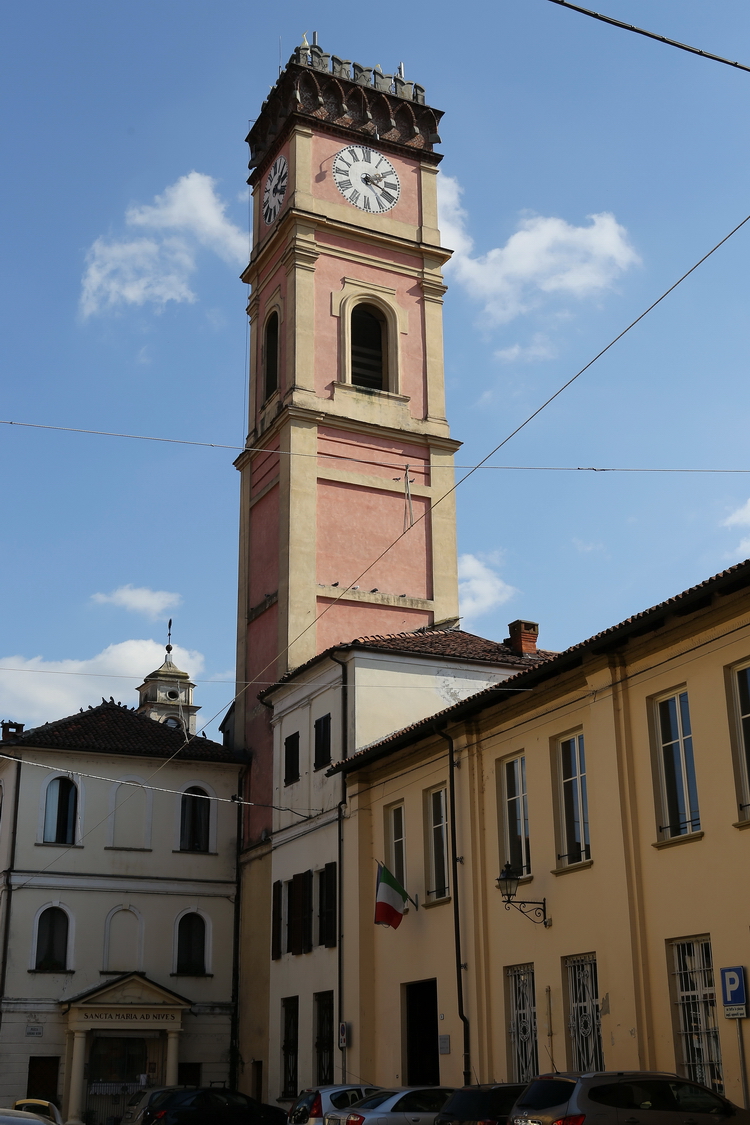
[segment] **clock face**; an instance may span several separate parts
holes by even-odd
[[[373,213],[384,213],[393,208],[398,201],[400,193],[400,185],[397,173],[391,164],[382,154],[370,148],[357,145],[340,150],[333,159],[333,178],[340,192],[348,202],[361,210]]]
[[[275,219],[279,212],[286,192],[288,177],[288,170],[287,159],[283,156],[278,156],[270,170],[266,179],[263,196],[263,216],[266,224],[270,225]]]

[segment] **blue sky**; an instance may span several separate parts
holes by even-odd
[[[462,465],[477,461],[749,212],[747,127],[750,76],[614,29],[541,0],[415,4],[395,10],[308,3],[102,2],[30,2],[2,8],[2,261],[3,419],[239,445],[243,439],[246,368],[245,290],[238,278],[247,223],[245,134],[277,72],[305,31],[317,30],[324,49],[391,72],[400,61],[441,110],[448,230],[459,252],[448,271],[445,326],[449,414]],[[136,678],[157,663],[172,613],[179,656],[197,678],[203,719],[221,711],[231,696],[235,633],[238,478],[230,452],[0,426],[3,482],[0,713],[28,723],[53,719],[107,695],[133,703]],[[459,536],[468,627],[500,639],[514,617],[537,619],[544,647],[561,649],[750,555],[750,478],[718,475],[575,473],[485,469],[458,490]],[[748,424],[748,229],[744,230],[500,453],[498,465],[745,468]],[[596,0],[606,13],[750,65],[750,10],[739,0]]]

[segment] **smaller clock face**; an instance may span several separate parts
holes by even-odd
[[[265,223],[269,225],[274,221],[280,210],[286,191],[288,179],[288,170],[287,159],[283,156],[278,156],[270,170],[266,179],[263,196],[263,215]]]
[[[389,161],[377,151],[365,146],[352,146],[338,151],[333,161],[333,178],[340,192],[348,202],[361,210],[377,214],[387,212],[397,204],[400,193],[400,185],[397,173]]]

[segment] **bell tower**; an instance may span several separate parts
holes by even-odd
[[[254,211],[251,261],[241,279],[250,285],[249,431],[245,450],[235,462],[241,474],[237,741],[253,754],[251,799],[261,803],[264,778],[270,785],[270,712],[256,700],[258,691],[327,647],[362,635],[404,632],[456,617],[458,611],[454,503],[451,495],[431,512],[430,508],[453,485],[453,442],[445,415],[442,324],[443,266],[451,253],[441,246],[437,222],[438,123],[442,114],[426,105],[424,88],[405,79],[331,55],[305,41],[293,54],[262,107],[248,137]],[[257,837],[264,816],[259,809],[251,836]]]

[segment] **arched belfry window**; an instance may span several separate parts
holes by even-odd
[[[278,388],[279,345],[279,318],[278,313],[274,311],[268,318],[265,325],[263,352],[264,396],[264,401],[270,397]]]
[[[209,852],[209,837],[210,803],[204,790],[196,786],[187,789],[181,797],[180,846],[180,851]]]
[[[205,922],[202,916],[194,911],[183,915],[178,924],[177,945],[177,963],[176,970],[177,974],[196,975],[203,975],[206,971],[205,961],[206,929]]]
[[[75,825],[77,809],[77,786],[68,777],[55,777],[47,787],[46,793],[43,842],[71,845],[75,842]]]
[[[386,389],[386,371],[385,358],[387,353],[386,342],[387,329],[385,318],[379,309],[373,305],[362,303],[355,305],[351,313],[351,381],[353,385],[379,390]]]
[[[44,910],[38,918],[37,929],[36,954],[34,967],[38,971],[65,971],[67,967],[68,923],[67,913],[59,907],[51,906]]]

